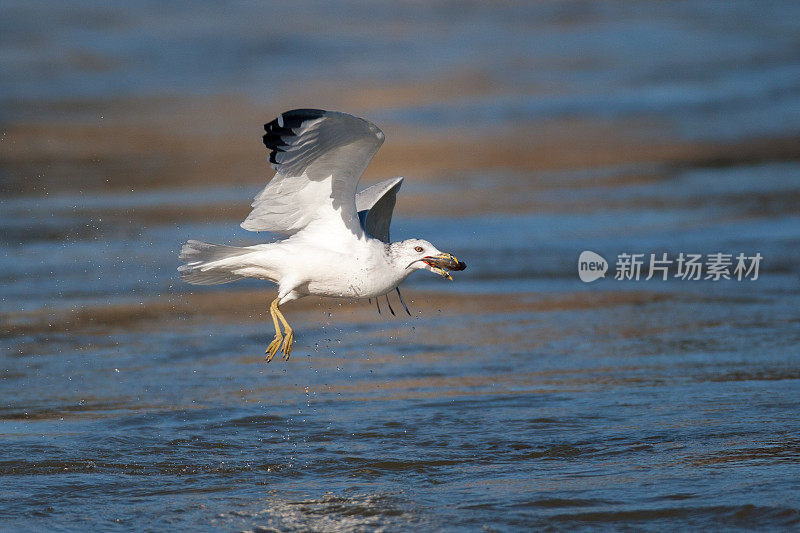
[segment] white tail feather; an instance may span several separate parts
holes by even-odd
[[[252,250],[245,248],[212,244],[194,240],[190,240],[182,247],[179,258],[186,263],[178,268],[181,278],[189,283],[199,285],[213,285],[227,283],[245,278],[231,271],[239,265],[232,265],[227,259],[250,253]]]

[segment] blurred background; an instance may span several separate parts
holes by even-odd
[[[0,1],[0,472],[0,527],[191,528],[310,530],[613,527],[786,527],[800,522],[798,421],[800,313],[800,5],[796,2],[618,1],[464,2],[54,2]],[[374,121],[388,138],[362,179],[362,187],[391,176],[405,176],[393,223],[393,238],[423,237],[469,264],[451,283],[419,272],[404,285],[413,317],[380,314],[368,304],[305,299],[284,310],[298,334],[292,359],[264,364],[263,351],[273,334],[266,310],[274,290],[256,281],[203,289],[181,283],[175,272],[179,247],[188,238],[243,246],[268,238],[239,229],[252,198],[272,175],[261,140],[264,123],[296,106],[340,110]],[[759,253],[764,257],[758,281],[599,281],[585,285],[577,277],[577,257],[592,249],[613,263],[619,253]]]

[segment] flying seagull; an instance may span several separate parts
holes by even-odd
[[[452,255],[440,251],[428,241],[419,238],[390,243],[389,229],[396,196],[404,178],[399,177],[386,180],[357,193],[360,176],[386,138],[379,128],[366,120],[344,113],[311,109],[296,109],[283,113],[265,126],[264,143],[269,151],[269,160],[276,174],[254,199],[251,212],[241,226],[249,231],[267,231],[280,236],[275,242],[245,247],[225,246],[190,240],[181,248],[180,259],[186,263],[177,268],[182,279],[192,284],[213,285],[249,278],[268,280],[278,285],[278,294],[268,307],[275,329],[275,337],[266,349],[267,363],[280,351],[288,361],[295,334],[278,306],[309,295],[356,299],[379,298],[395,290],[408,313],[397,286],[416,270],[426,269],[452,280],[449,271],[463,270],[467,266]]]

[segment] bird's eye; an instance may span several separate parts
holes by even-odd
[[[423,252],[423,248],[421,246],[417,246],[413,249],[417,252]]]

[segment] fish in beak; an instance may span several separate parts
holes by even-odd
[[[445,253],[442,253],[437,255],[424,257],[422,260],[426,265],[427,269],[452,281],[449,271],[461,271],[466,268],[466,264],[460,261],[453,255]]]

